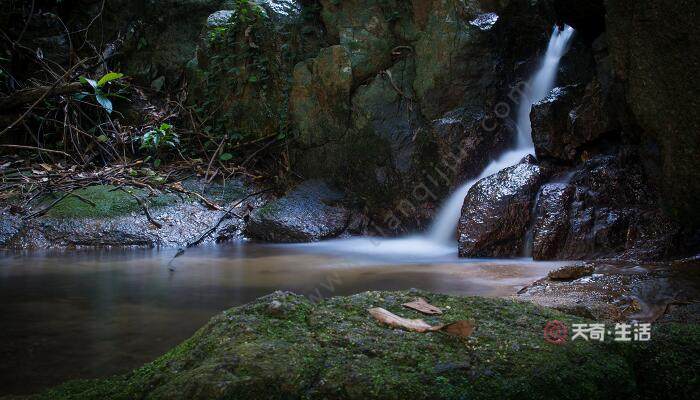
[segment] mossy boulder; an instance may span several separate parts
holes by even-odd
[[[66,197],[61,193],[45,197],[32,211],[41,210],[60,200],[43,215],[32,218],[21,218],[7,211],[3,212],[0,227],[0,248],[20,249],[94,247],[153,247],[182,246],[199,239],[201,234],[214,227],[223,214],[224,210],[213,210],[201,203],[199,197],[162,192],[152,194],[146,190],[132,187],[118,188],[110,185],[94,185],[76,190]],[[240,199],[250,192],[251,188],[241,181],[233,180],[224,185],[206,183],[196,180],[188,180],[182,183],[185,189],[201,194],[224,207]],[[227,218],[218,226],[218,230],[203,238],[204,242],[238,239],[242,239],[241,231],[244,223],[240,217]],[[255,204],[255,198],[244,201],[243,206]],[[150,217],[146,217],[143,205],[148,208]]]
[[[697,375],[700,331],[696,325],[669,324],[655,327],[650,341],[633,343],[576,341],[555,345],[543,341],[542,328],[548,321],[559,320],[569,325],[591,321],[521,302],[473,297],[458,297],[411,291],[405,292],[369,292],[346,297],[338,297],[314,303],[306,298],[289,293],[277,292],[240,307],[233,308],[215,317],[192,337],[162,357],[127,375],[99,380],[71,382],[32,397],[36,399],[250,399],[325,398],[348,399],[382,398],[389,399],[555,399],[653,398],[662,394],[669,398],[690,398],[699,389]],[[460,338],[441,333],[415,333],[380,325],[366,311],[372,307],[381,307],[405,317],[422,318],[433,324],[463,319],[475,320],[479,328],[468,338]],[[443,316],[427,318],[400,305],[417,297],[423,297],[444,310]]]

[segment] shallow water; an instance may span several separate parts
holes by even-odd
[[[167,265],[175,250],[90,250],[67,252],[0,253],[0,314],[3,318],[0,333],[0,394],[27,393],[71,379],[107,376],[125,372],[155,358],[188,337],[218,312],[277,290],[288,290],[315,298],[350,294],[368,290],[392,290],[418,288],[437,292],[466,295],[505,296],[513,294],[522,286],[542,276],[562,263],[535,263],[529,260],[463,260],[456,257],[454,249],[435,245],[432,249],[423,241],[408,238],[378,242],[368,239],[356,239],[301,245],[266,245],[246,243],[193,249],[173,261],[171,272]]]

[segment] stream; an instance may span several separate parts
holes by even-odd
[[[371,290],[394,290],[414,288],[449,294],[490,296],[509,296],[526,284],[545,275],[550,270],[562,264],[534,262],[528,259],[496,260],[458,259],[454,252],[438,247],[424,255],[397,252],[415,245],[408,238],[393,242],[373,242],[368,239],[349,239],[302,245],[270,245],[246,243],[196,248],[173,260],[171,271],[167,264],[176,250],[80,250],[69,252],[0,253],[0,312],[3,322],[0,332],[0,354],[4,360],[0,367],[0,394],[34,392],[70,379],[100,377],[126,372],[154,359],[190,336],[218,312],[278,290],[287,290],[316,299]]]

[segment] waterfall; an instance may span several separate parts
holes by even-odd
[[[573,33],[573,29],[567,26],[562,31],[555,27],[544,60],[522,95],[516,117],[518,137],[516,148],[503,154],[484,169],[478,177],[460,186],[442,206],[430,230],[426,234],[394,239],[384,239],[372,237],[364,237],[333,240],[296,246],[321,250],[366,255],[372,255],[374,260],[378,257],[386,257],[392,260],[398,257],[410,258],[414,260],[434,260],[443,257],[455,257],[455,234],[463,202],[471,186],[481,179],[496,173],[503,169],[516,164],[526,155],[535,153],[531,138],[531,129],[529,115],[532,104],[542,99],[553,87],[560,59],[567,49],[567,44]]]
[[[439,212],[428,234],[428,238],[433,241],[446,244],[453,242],[464,199],[472,186],[478,181],[503,169],[516,164],[527,154],[534,154],[534,146],[532,141],[531,132],[530,112],[533,104],[541,100],[553,89],[561,57],[566,53],[569,42],[574,32],[573,28],[567,26],[562,30],[555,26],[544,57],[539,68],[530,80],[520,100],[516,119],[517,137],[516,148],[501,155],[498,159],[491,162],[478,177],[460,186],[446,201]]]

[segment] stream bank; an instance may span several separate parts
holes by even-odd
[[[368,292],[346,297],[336,297],[317,303],[291,293],[277,292],[218,315],[192,337],[159,359],[125,375],[102,380],[70,382],[28,399],[201,399],[326,398],[359,399],[371,397],[457,399],[465,396],[488,399],[515,398],[547,398],[600,399],[621,396],[645,399],[691,397],[698,391],[697,370],[700,335],[697,325],[669,323],[654,325],[651,342],[627,343],[608,341],[602,343],[579,340],[557,345],[544,342],[541,329],[548,321],[559,320],[569,325],[592,321],[523,302],[473,297],[455,297],[417,291],[398,292]],[[372,307],[382,307],[409,318],[423,318],[432,323],[469,318],[477,322],[477,331],[464,340],[441,333],[416,333],[380,326],[366,311]],[[400,305],[420,296],[446,311],[443,316],[427,318]]]

